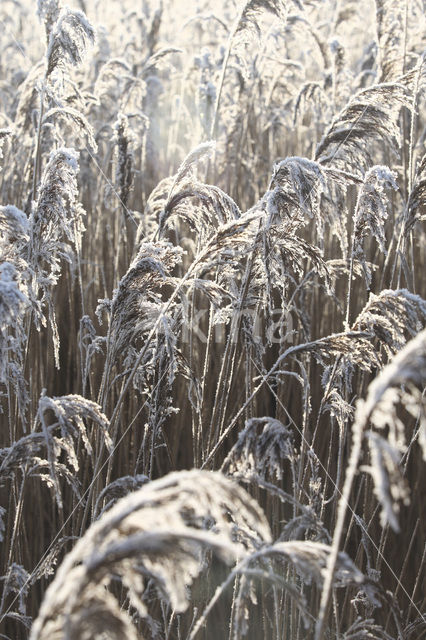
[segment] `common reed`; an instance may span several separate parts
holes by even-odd
[[[0,7],[0,390],[0,636],[12,640],[63,638],[142,638],[157,640],[283,640],[420,640],[426,634],[424,481],[426,461],[424,227],[426,198],[424,13],[418,4],[392,0],[352,3],[253,0],[242,2],[80,1],[66,7],[60,0],[5,0]]]

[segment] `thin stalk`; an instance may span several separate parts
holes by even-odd
[[[9,547],[8,562],[7,566],[10,566],[12,562],[14,548],[18,534],[22,515],[23,505],[23,500],[24,490],[26,478],[26,472],[28,464],[26,464],[23,472],[21,485],[15,511],[15,515],[12,535]],[[0,607],[1,611],[3,607]]]
[[[43,81],[42,87],[42,91],[40,97],[40,110],[37,131],[37,136],[35,153],[34,162],[33,183],[32,190],[32,200],[35,201],[36,199],[37,186],[38,186],[41,169],[41,131],[44,114],[45,88],[45,84]]]
[[[215,440],[216,442],[223,432],[227,405],[226,400],[229,398],[227,381],[232,380],[235,363],[237,348],[237,339],[240,328],[242,312],[248,289],[253,262],[253,251],[252,251],[246,266],[243,283],[242,283],[237,314],[232,316],[231,327],[222,361],[218,382],[216,386],[216,394],[213,413],[209,429],[209,442],[208,449],[210,449],[210,436],[213,432],[214,421],[218,418],[215,433]],[[222,393],[219,400],[219,393],[222,385]],[[261,225],[259,225],[258,236],[261,232]],[[254,244],[257,245],[257,237]],[[231,356],[228,352],[231,351]]]
[[[415,147],[414,140],[416,124],[416,117],[417,101],[419,93],[419,86],[421,75],[422,64],[420,63],[418,67],[413,93],[413,97],[410,111],[411,113],[410,129],[408,153],[408,172],[405,171],[407,185],[407,203],[411,192],[414,178],[414,151]],[[408,214],[408,207],[405,205],[402,222],[397,244],[392,274],[392,281],[395,274],[397,260],[400,251],[404,251],[405,245],[405,239],[404,235],[405,225]],[[400,261],[398,273],[398,281],[397,288],[400,288],[401,274],[401,261]],[[412,275],[413,281],[412,285],[414,291],[414,266],[412,262]],[[404,47],[404,67],[405,65],[405,45]],[[405,142],[405,129],[403,132],[403,138]],[[403,119],[405,123],[405,112],[403,112]],[[409,233],[412,241],[412,232]],[[413,261],[413,254],[410,259]],[[405,162],[405,152],[403,158]],[[407,3],[406,4],[406,14],[407,12]]]
[[[221,446],[236,424],[241,416],[268,379],[274,374],[285,359],[289,356],[305,350],[311,350],[329,338],[329,336],[323,338],[291,347],[286,350],[277,360],[270,370],[263,375],[261,380],[257,387],[254,389],[251,395],[241,407],[228,426],[223,432],[217,443],[205,460],[201,468],[202,469],[206,467],[212,460]],[[341,336],[346,336],[351,335],[345,332],[334,334],[335,339]],[[365,332],[352,332],[351,336],[364,336]]]
[[[205,389],[208,373],[209,366],[213,332],[213,310],[212,305],[210,305],[209,318],[209,325],[204,360],[201,382],[200,397],[200,406],[198,416],[198,428],[196,437],[198,446],[197,448],[198,454],[196,460],[197,468],[200,463],[201,459],[204,455],[204,445],[203,422],[203,409],[205,393]],[[209,431],[208,439],[210,439],[210,433]],[[209,446],[207,448],[208,451]]]
[[[397,584],[393,595],[396,600],[399,589],[401,585],[402,579],[407,567],[408,561],[411,556],[411,550],[414,542],[416,538],[420,522],[420,518],[418,518],[415,525],[405,556],[403,564],[401,570],[399,574],[399,580]],[[389,611],[385,626],[387,629],[391,615]]]
[[[232,30],[228,40],[228,43],[223,62],[219,83],[219,87],[217,91],[216,100],[214,110],[214,116],[212,122],[210,134],[210,138],[213,139],[215,138],[217,131],[218,119],[219,107],[221,99],[223,88],[225,76],[228,64],[232,46],[233,40],[235,36],[238,25],[242,15],[242,11]]]
[[[330,599],[336,563],[343,531],[346,514],[353,482],[361,453],[364,428],[364,423],[356,424],[355,422],[353,433],[353,444],[347,470],[345,481],[339,503],[337,514],[337,519],[327,565],[320,605],[320,609],[315,628],[315,633],[314,640],[320,640],[323,638],[325,624],[327,620],[330,603]]]
[[[415,583],[410,599],[410,603],[407,614],[406,621],[407,626],[411,615],[411,610],[414,603],[414,598],[417,590],[422,579],[424,579],[424,572],[423,567],[425,563],[426,555],[426,544],[425,542],[423,553]]]

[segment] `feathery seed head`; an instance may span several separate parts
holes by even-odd
[[[222,466],[222,471],[228,475],[245,476],[249,477],[254,474],[264,478],[268,476],[274,476],[278,479],[282,479],[283,460],[287,459],[293,462],[295,455],[293,433],[279,421],[273,418],[265,417],[263,418],[253,418],[247,421],[245,427],[239,435],[238,441],[231,450]]]
[[[405,345],[384,368],[369,386],[366,401],[358,400],[353,431],[357,433],[363,430],[368,421],[378,429],[389,428],[389,435],[387,439],[372,431],[368,433],[371,456],[371,465],[362,468],[373,476],[376,495],[382,507],[381,518],[382,525],[388,522],[395,531],[399,531],[397,516],[399,509],[398,500],[408,501],[407,485],[399,466],[401,455],[405,450],[405,426],[397,415],[396,407],[401,400],[409,412],[416,418],[420,415],[419,442],[426,460],[426,414],[424,402],[424,389],[426,382],[426,328]]]
[[[188,587],[205,566],[204,548],[209,548],[229,563],[245,554],[249,550],[271,542],[271,533],[265,517],[255,501],[241,488],[220,474],[194,470],[173,473],[145,485],[120,500],[94,523],[64,560],[47,592],[31,632],[31,640],[46,640],[53,629],[59,635],[65,630],[72,633],[84,620],[92,632],[105,628],[99,621],[98,608],[109,592],[104,587],[119,576],[140,616],[147,613],[143,599],[145,579],[149,579],[156,586],[161,598],[169,602],[175,611],[184,611],[188,606]],[[110,610],[108,624],[126,620],[128,628],[124,636],[113,633],[112,637],[137,638],[129,616],[124,610],[120,611],[114,597],[109,593],[108,609]]]
[[[18,244],[29,239],[29,220],[25,213],[13,205],[8,205],[4,206],[0,206],[0,242],[2,243],[17,242]]]
[[[47,52],[47,64],[46,79],[50,76],[55,69],[60,69],[64,70],[68,65],[77,66],[81,64],[87,53],[89,43],[93,44],[95,40],[95,31],[83,12],[65,7],[60,13],[56,23],[51,32]]]
[[[38,6],[37,13],[40,19],[44,21],[45,29],[46,33],[47,43],[49,43],[50,36],[53,26],[56,22],[60,14],[61,8],[61,0],[38,0]]]
[[[2,150],[5,140],[11,136],[13,132],[11,128],[9,126],[8,128],[4,128],[0,129],[0,160],[3,156],[3,154]]]

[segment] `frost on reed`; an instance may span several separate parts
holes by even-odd
[[[290,429],[274,418],[265,417],[263,418],[253,418],[247,421],[246,426],[239,434],[237,443],[233,446],[222,466],[222,472],[231,476],[249,477],[253,474],[264,478],[271,477],[281,480],[283,473],[282,465],[285,459],[293,461],[295,456],[294,437]]]
[[[171,185],[167,193],[167,198],[165,198],[164,207],[159,216],[159,232],[161,232],[164,225],[174,208],[182,199],[189,197],[193,195],[197,196],[196,191],[192,193],[194,175],[197,166],[200,161],[212,155],[216,146],[214,141],[207,141],[194,148],[186,157],[179,167],[174,177],[170,179]],[[168,183],[163,180],[161,186],[166,186]],[[154,196],[155,191],[150,197]]]
[[[207,560],[204,549],[211,549],[223,560],[231,562],[270,539],[269,527],[260,508],[246,492],[218,473],[195,471],[177,472],[150,483],[120,500],[94,524],[78,542],[59,568],[54,580],[47,591],[37,619],[32,626],[31,640],[54,637],[66,634],[71,638],[93,637],[102,633],[111,638],[138,638],[130,613],[124,608],[120,608],[117,601],[107,589],[113,578],[119,578],[127,592],[131,607],[143,618],[149,614],[143,596],[148,580],[155,584],[160,598],[170,602],[175,612],[184,611],[189,604],[187,588],[204,567]]]
[[[115,480],[102,489],[97,498],[94,510],[94,517],[96,519],[113,506],[117,500],[138,489],[148,482],[149,482],[149,478],[141,473],[134,476],[127,476],[119,478]],[[102,503],[106,504],[101,509]]]
[[[170,276],[171,270],[182,261],[183,250],[165,241],[159,241],[154,243],[141,243],[137,255],[129,267],[128,271],[121,279],[111,301],[100,301],[98,313],[105,307],[110,307],[111,316],[108,337],[108,355],[112,366],[118,355],[126,357],[135,354],[135,347],[140,344],[143,336],[148,334],[162,313],[163,302],[162,295],[162,290],[173,285],[174,281]],[[164,316],[159,327],[159,332],[165,331],[170,321],[170,316]]]
[[[356,259],[360,261],[364,270],[367,288],[371,283],[371,273],[366,262],[363,245],[363,241],[366,236],[371,236],[375,238],[382,252],[386,254],[386,239],[384,233],[384,225],[388,216],[387,205],[387,199],[384,188],[392,188],[398,191],[398,186],[396,182],[396,174],[384,166],[374,166],[366,172],[363,183],[360,189],[353,220],[353,226],[351,260]]]
[[[57,21],[59,17],[61,10],[61,4],[60,0],[38,0],[38,4],[37,13],[39,17],[44,23],[46,33],[47,43],[48,45],[50,36],[53,26]]]
[[[426,219],[426,214],[424,212],[426,204],[426,153],[421,159],[417,166],[412,187],[407,204],[407,212],[404,221],[404,235],[408,236],[413,229],[416,223]]]
[[[47,483],[52,490],[59,509],[63,508],[62,492],[60,478],[64,478],[79,498],[79,480],[76,475],[80,468],[79,455],[81,460],[80,442],[82,443],[88,456],[93,456],[92,435],[88,430],[86,420],[98,427],[102,440],[111,452],[111,440],[108,433],[109,423],[97,404],[78,395],[72,395],[50,398],[43,393],[40,398],[33,431],[15,442],[11,446],[0,450],[0,478],[13,477],[20,469],[26,477],[38,477]]]
[[[3,157],[3,146],[5,141],[10,137],[12,133],[12,129],[10,127],[6,128],[1,128],[0,131],[0,161]],[[0,169],[1,171],[1,166]]]
[[[167,417],[175,411],[172,404],[172,386],[181,363],[180,354],[177,348],[177,336],[181,321],[179,304],[174,304],[170,295],[167,302],[163,302],[163,293],[174,289],[177,296],[179,286],[169,273],[181,262],[183,250],[164,241],[140,244],[139,251],[114,293],[111,301],[101,300],[97,310],[98,315],[104,307],[110,309],[110,319],[107,341],[107,358],[102,382],[101,401],[104,406],[107,401],[112,372],[122,363],[128,373],[127,384],[133,383],[133,387],[141,393],[148,393],[147,405],[148,417],[139,454],[142,459],[143,471],[151,477],[154,451],[158,436]]]
[[[228,42],[222,66],[222,70],[217,93],[214,114],[211,127],[211,137],[216,137],[220,102],[229,60],[231,53],[236,54],[239,60],[239,65],[244,75],[247,75],[247,66],[244,62],[244,58],[240,54],[245,45],[249,44],[253,39],[260,36],[259,19],[263,12],[267,12],[279,19],[284,23],[287,15],[287,4],[282,0],[278,0],[274,2],[270,0],[244,0],[241,4],[228,38]]]
[[[402,76],[404,72],[405,45],[404,40],[407,28],[405,10],[403,4],[398,0],[375,0],[376,8],[376,19],[379,50],[380,82],[389,82],[394,81]]]
[[[14,390],[21,416],[23,416],[28,399],[28,393],[23,370],[26,339],[25,319],[27,310],[31,308],[37,311],[38,307],[32,288],[31,280],[32,272],[26,256],[29,238],[30,225],[27,216],[14,205],[0,206],[0,322],[0,383],[10,390]]]
[[[82,221],[83,210],[78,201],[78,190],[76,178],[79,169],[78,164],[78,153],[68,148],[61,148],[52,153],[49,162],[44,171],[38,190],[37,199],[34,204],[31,217],[32,229],[32,243],[31,252],[36,263],[40,260],[49,261],[49,253],[53,253],[50,270],[55,275],[58,269],[55,265],[55,248],[63,248],[59,243],[59,239],[62,235],[78,249],[81,243],[81,235],[84,229]],[[63,229],[63,235],[59,231]]]
[[[202,246],[207,239],[211,237],[218,225],[230,222],[240,217],[241,213],[239,208],[232,198],[216,186],[202,183],[193,179],[188,181],[182,181],[171,197],[169,196],[164,208],[163,216],[161,220],[165,222],[165,226],[170,228],[179,221],[187,222],[191,230],[195,231],[198,245]]]
[[[0,69],[0,189],[0,395],[2,401],[0,459],[0,531],[5,552],[0,555],[0,636],[23,640],[50,581],[54,580],[32,633],[43,637],[206,638],[297,640],[316,638],[410,640],[424,636],[421,585],[426,558],[422,547],[421,466],[426,449],[423,382],[406,376],[377,392],[390,361],[401,365],[407,342],[425,327],[424,258],[425,179],[424,130],[424,13],[418,3],[376,0],[376,26],[373,3],[250,0],[240,3],[198,2],[194,14],[179,28],[180,2],[79,2],[102,25],[94,48],[94,30],[83,14],[59,0],[26,1],[0,3],[2,62]],[[39,14],[48,49],[37,48],[27,8]],[[170,479],[169,471],[196,467],[221,469],[224,476],[187,471]],[[210,548],[235,563],[230,569],[211,559]],[[238,482],[260,501],[256,509],[250,500],[229,482]],[[55,577],[56,566],[73,544],[77,545]],[[95,309],[98,301],[106,322],[97,323]],[[250,527],[238,520],[250,508]],[[260,535],[247,529],[263,522]],[[90,48],[91,64],[81,64]]]
[[[82,11],[71,9],[67,7],[60,12],[56,22],[51,28],[47,52],[47,64],[46,79],[50,76],[55,69],[65,69],[67,65],[76,66],[80,65],[86,55],[89,44],[94,42],[95,37],[95,33],[93,28]]]
[[[326,174],[320,165],[305,158],[289,157],[273,167],[273,173],[267,196],[267,208],[269,215],[270,224],[272,224],[274,216],[278,213],[281,218],[294,218],[302,224],[306,223],[305,218],[315,218],[318,227],[321,228],[322,224],[320,209],[321,197],[326,187]]]
[[[242,2],[230,36],[230,43],[233,53],[242,49],[245,44],[252,44],[253,39],[260,38],[261,32],[259,23],[263,13],[268,13],[281,20],[284,25],[288,11],[288,3],[283,0],[272,1],[270,0],[247,0]]]
[[[72,264],[73,254],[71,247],[78,253],[81,247],[81,238],[84,230],[83,219],[84,210],[78,200],[78,190],[76,176],[78,172],[78,155],[73,149],[61,148],[52,153],[49,161],[44,170],[38,190],[37,198],[33,205],[30,217],[30,235],[29,260],[36,275],[34,286],[38,287],[42,305],[46,307],[51,328],[54,347],[55,363],[59,368],[59,338],[52,296],[52,288],[57,284],[61,271],[61,263],[63,258]]]
[[[320,247],[310,243],[303,236],[303,228],[307,226],[310,220],[314,219],[320,242],[323,238],[324,225],[320,211],[321,197],[326,187],[326,174],[318,164],[305,158],[291,157],[275,165],[269,187],[260,202],[253,209],[261,214],[259,229],[255,237],[253,256],[253,267],[251,287],[263,302],[269,322],[272,315],[273,301],[277,295],[281,297],[282,308],[286,308],[288,289],[304,274],[307,265],[316,274],[324,279],[327,287],[329,282],[329,272]]]
[[[310,584],[313,580],[321,584],[323,580],[330,548],[328,545],[310,540],[277,542],[270,546],[266,546],[262,549],[253,555],[250,561],[255,557],[279,556],[282,561],[291,563],[305,584]],[[337,569],[335,576],[334,587],[341,587],[346,586],[351,583],[363,583],[364,577],[345,552],[339,554]]]
[[[308,610],[304,590],[314,582],[321,587],[331,547],[325,544],[310,540],[297,540],[285,542],[278,541],[270,545],[266,544],[241,560],[215,594],[198,620],[189,636],[189,640],[193,640],[206,622],[207,617],[226,587],[235,580],[234,598],[230,626],[233,640],[244,637],[250,637],[250,606],[257,604],[256,583],[261,580],[271,584],[275,599],[279,595],[278,587],[285,591],[287,602],[293,601],[301,616],[303,633],[307,634],[312,627],[313,619]],[[346,553],[341,552],[338,556],[333,586],[335,588],[366,584],[365,577],[355,566]],[[287,577],[292,574],[297,576],[298,583],[303,585],[300,592]],[[277,617],[273,623],[277,634],[279,626]]]
[[[353,326],[354,329],[372,332],[384,349],[387,356],[391,357],[405,345],[407,337],[412,338],[426,325],[426,301],[405,289],[398,290],[382,290],[378,295],[371,293],[368,302],[359,314]]]
[[[18,611],[14,612],[8,612],[4,615],[12,620],[18,620],[23,626],[27,633],[30,628],[32,620],[30,616],[26,615],[26,601],[30,585],[30,576],[23,566],[14,562],[9,566],[6,575],[0,577],[0,583],[2,583],[2,595],[0,605],[0,611],[4,611],[4,606],[8,598],[13,597],[17,600],[18,607]]]
[[[381,152],[384,146],[390,150],[396,151],[400,143],[399,114],[402,106],[408,106],[407,90],[402,84],[390,83],[383,83],[362,90],[352,96],[347,104],[335,118],[330,126],[326,131],[316,149],[315,158],[321,165],[331,163],[336,167],[359,173],[360,168],[365,168],[373,164],[374,151],[377,147]],[[376,147],[372,144],[377,143]]]
[[[344,484],[340,498],[330,555],[327,564],[325,580],[315,632],[315,640],[321,638],[327,612],[339,546],[341,538],[351,490],[361,453],[363,437],[368,422],[378,429],[389,428],[389,434],[386,439],[372,430],[367,433],[371,455],[371,464],[363,467],[373,478],[376,496],[381,504],[381,522],[384,527],[388,523],[395,531],[400,532],[397,516],[399,509],[399,501],[408,502],[408,490],[399,466],[402,455],[405,451],[405,424],[397,417],[396,405],[401,399],[406,403],[406,410],[417,419],[422,415],[418,436],[425,457],[425,446],[424,391],[426,379],[426,330],[424,329],[398,353],[369,386],[366,401],[359,400],[352,429],[353,441]]]
[[[22,370],[23,364],[25,340],[26,336],[23,325],[25,311],[30,305],[28,298],[22,290],[21,279],[15,266],[8,262],[3,262],[0,267],[0,383],[6,387],[13,386],[22,413],[24,411],[27,400],[27,392]]]
[[[117,156],[116,183],[119,190],[120,201],[125,211],[133,182],[133,173],[132,169],[133,163],[132,144],[134,141],[134,137],[129,126],[128,118],[124,113],[119,113],[117,120],[114,126],[114,134],[112,140],[117,145]]]
[[[416,420],[415,434],[422,448],[424,461],[426,458],[426,420],[424,404],[424,390],[426,382],[426,330],[423,330],[402,349],[396,355],[369,386],[366,400],[358,403],[355,419],[354,430],[364,428],[369,420],[371,425],[382,432],[387,427],[388,433],[386,438],[373,431],[367,433],[371,455],[371,465],[362,467],[373,476],[376,495],[382,506],[381,520],[383,525],[389,523],[394,530],[399,531],[397,516],[399,500],[407,501],[408,497],[407,486],[399,466],[402,456],[406,451],[406,430],[404,422],[399,415],[397,409],[399,403]]]

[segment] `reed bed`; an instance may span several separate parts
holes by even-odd
[[[77,1],[68,6],[60,0],[4,0],[0,7],[0,423],[0,637],[12,640],[85,639],[219,640],[420,640],[426,637],[425,564],[426,359],[425,220],[426,216],[425,17],[421,3],[386,0],[303,2],[296,0],[249,0],[245,2]]]

